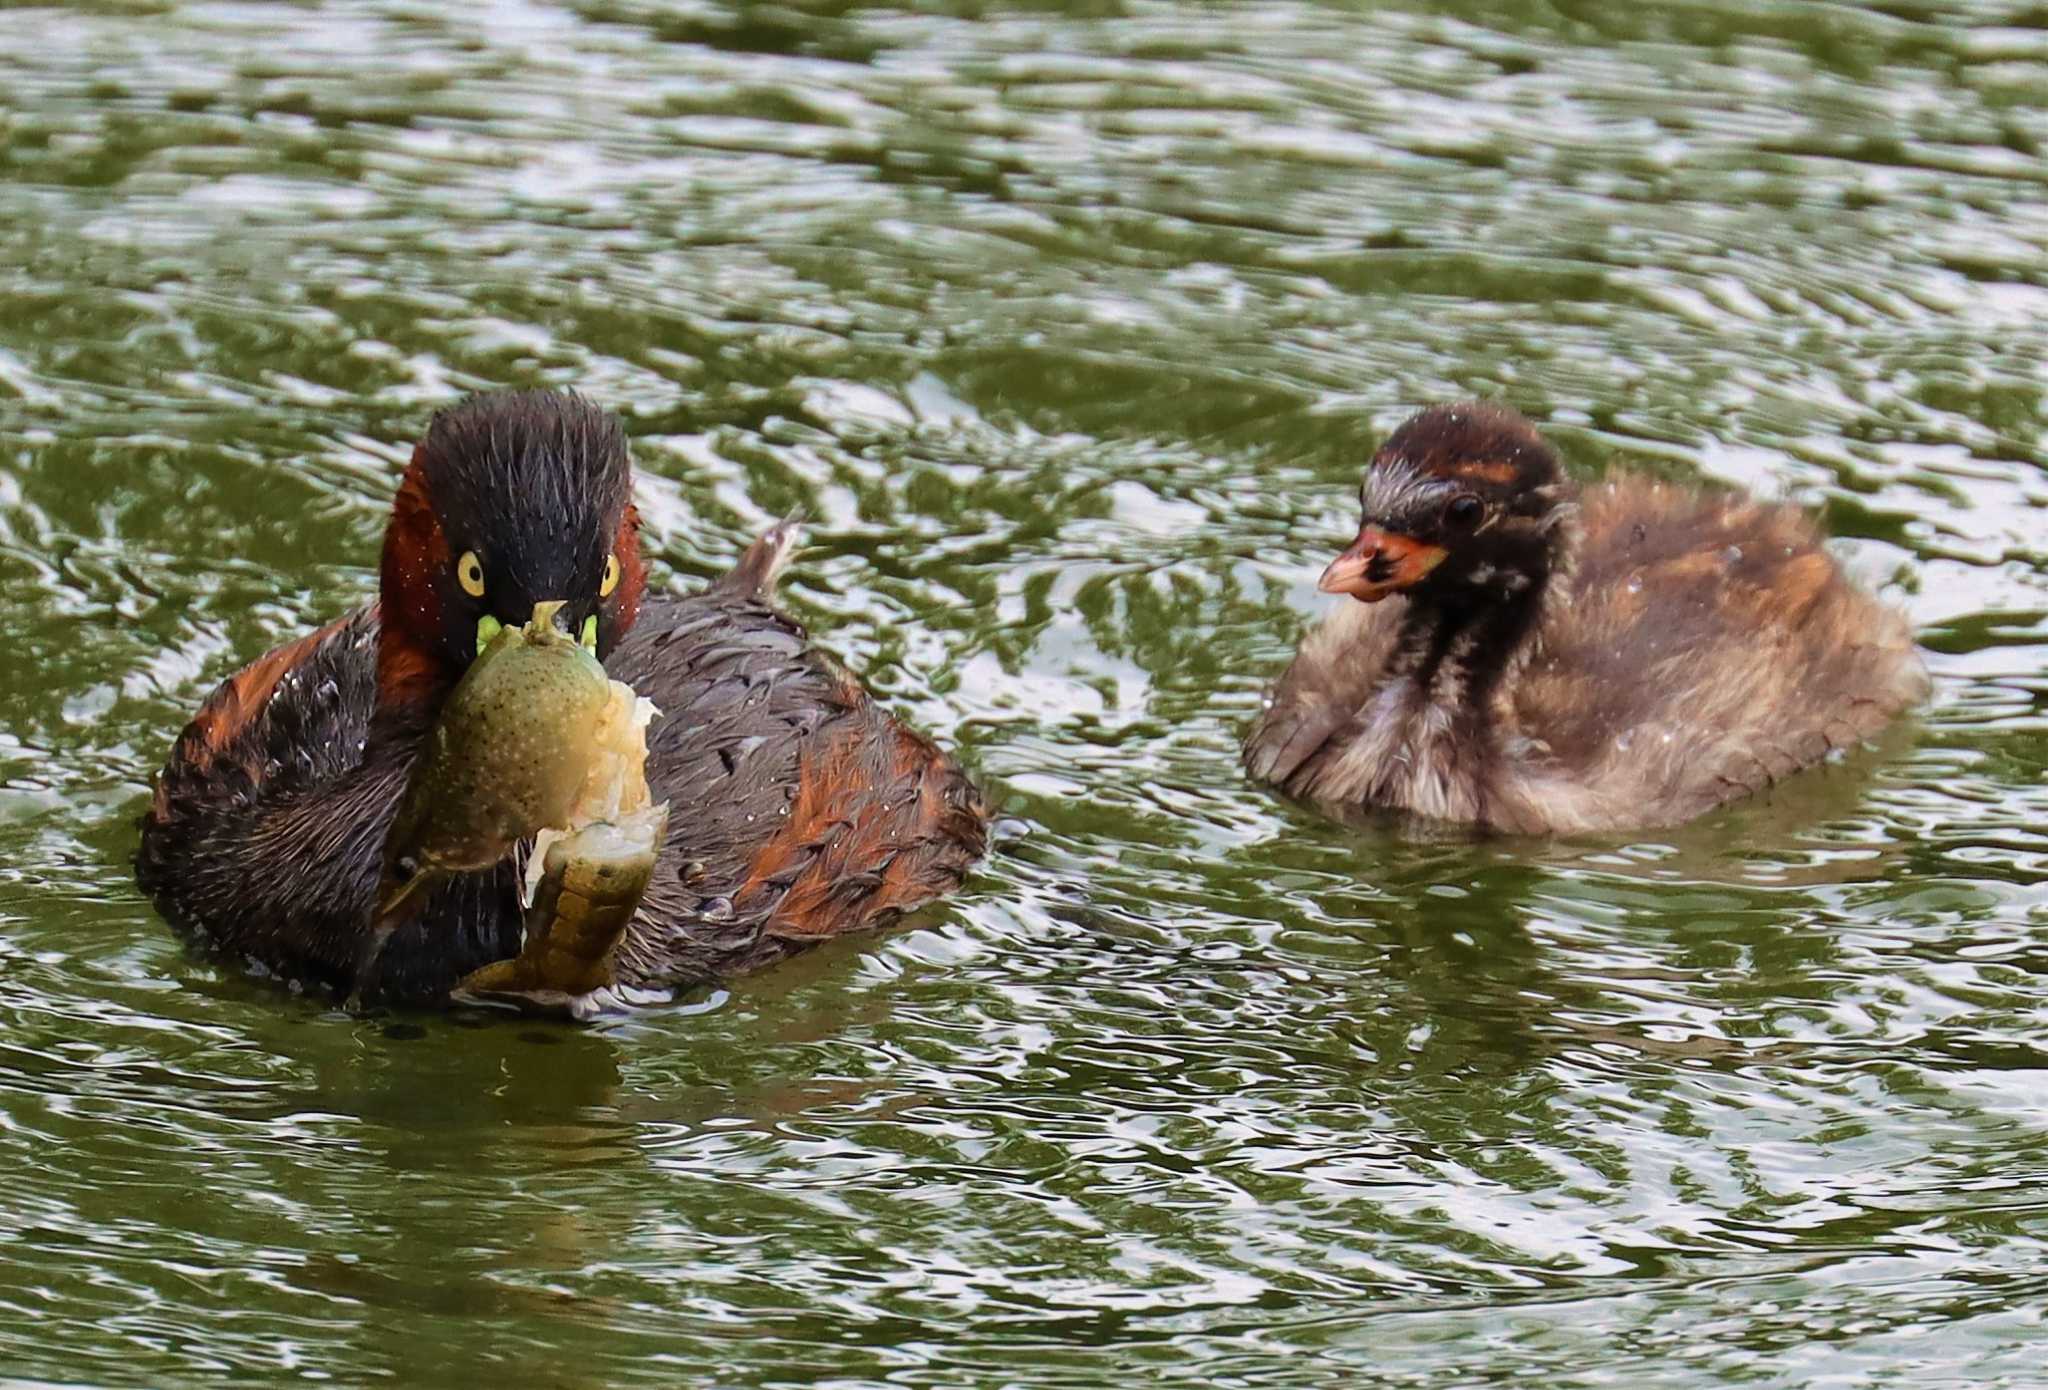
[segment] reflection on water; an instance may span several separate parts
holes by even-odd
[[[745,1384],[1442,1384],[1546,1377],[1609,1385],[2030,1380],[2042,1276],[2048,793],[2045,177],[2048,27],[2021,3],[1467,6],[1045,0],[412,6],[349,0],[317,8],[234,4],[11,9],[0,43],[0,610],[13,644],[0,684],[0,1366],[32,1379],[177,1385],[215,1377]],[[665,577],[695,583],[795,507],[814,518],[790,602],[895,707],[956,747],[1025,827],[955,904],[690,1004],[579,1031],[490,1016],[352,1019],[184,953],[132,892],[126,868],[146,775],[210,679],[365,594],[390,483],[427,413],[467,389],[571,384],[626,415]],[[1244,785],[1235,740],[1306,621],[1371,444],[1417,403],[1502,394],[1543,424],[1575,465],[1743,485],[1820,508],[1852,565],[1922,623],[1940,688],[1924,718],[1871,752],[1652,841],[1494,842],[1326,822]]]

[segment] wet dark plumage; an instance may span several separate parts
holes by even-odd
[[[1245,742],[1248,771],[1294,796],[1335,807],[1384,808],[1513,832],[1582,832],[1675,824],[1758,789],[1868,737],[1927,694],[1928,679],[1904,619],[1848,582],[1800,511],[1733,493],[1704,493],[1626,476],[1579,490],[1526,421],[1502,407],[1473,404],[1424,411],[1383,445],[1362,494],[1366,524],[1448,553],[1420,579],[1370,604],[1346,598],[1306,637]],[[1470,532],[1458,526],[1449,499],[1470,496],[1482,504],[1483,523]]]
[[[471,610],[448,616],[465,596],[441,584],[451,555],[491,548],[491,595],[513,606],[581,594],[572,622],[599,615],[605,666],[663,710],[650,731],[647,772],[654,796],[673,805],[659,873],[615,959],[620,984],[654,990],[720,979],[771,963],[832,935],[879,924],[957,887],[983,851],[987,808],[961,769],[926,739],[894,720],[767,598],[793,535],[780,526],[758,541],[731,574],[696,595],[638,598],[637,577],[609,602],[593,602],[613,530],[631,527],[623,442],[602,414],[566,396],[488,397],[451,431],[439,420],[423,444],[464,465],[427,475],[439,514],[469,517],[477,531],[387,541],[381,601],[259,659],[221,684],[175,745],[144,821],[137,876],[168,919],[286,978],[347,991],[366,938],[384,838],[440,695],[473,652],[458,649]],[[376,998],[435,1003],[470,970],[518,954],[521,928],[513,863],[447,883],[377,957]],[[412,615],[421,640],[391,641],[383,619],[397,592],[439,612]],[[434,572],[394,582],[406,566]],[[404,487],[392,527],[405,525]]]

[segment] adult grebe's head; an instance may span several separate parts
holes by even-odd
[[[1521,415],[1499,404],[1470,402],[1424,410],[1403,424],[1377,452],[1361,486],[1362,525],[1355,543],[1326,568],[1319,587],[1372,603],[1399,591],[1450,603],[1512,594],[1540,585],[1556,566],[1572,512],[1572,493],[1556,455]]]
[[[555,621],[603,659],[635,621],[644,584],[627,448],[621,426],[610,414],[572,394],[533,390],[481,394],[438,414],[416,449],[399,487],[381,557],[379,701],[391,705],[431,703],[452,684],[499,628],[524,625],[541,602],[561,601]]]

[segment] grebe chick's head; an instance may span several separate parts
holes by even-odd
[[[1469,402],[1424,410],[1399,427],[1377,451],[1360,487],[1362,526],[1354,543],[1325,568],[1319,588],[1371,603],[1401,592],[1418,601],[1456,603],[1505,598],[1541,585],[1558,565],[1572,509],[1571,490],[1557,456],[1526,420],[1510,408],[1492,403]]]

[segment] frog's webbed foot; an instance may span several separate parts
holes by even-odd
[[[668,809],[665,803],[588,826],[566,835],[545,834],[535,847],[528,873],[534,889],[524,922],[524,944],[519,956],[480,967],[457,984],[454,997],[482,1002],[508,1002],[532,1011],[583,1018],[605,1010],[601,1000],[615,993],[614,955],[653,877],[666,829]]]
[[[343,1004],[345,1011],[359,1014],[368,1010],[375,995],[382,949],[408,915],[402,907],[378,914],[370,929],[359,942],[352,977],[352,984]]]

